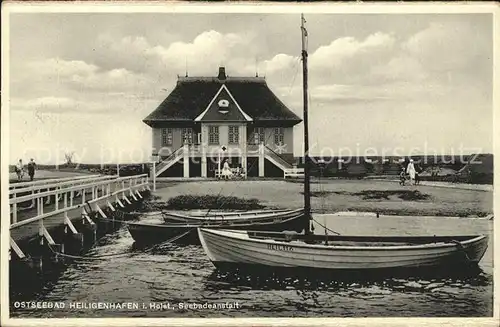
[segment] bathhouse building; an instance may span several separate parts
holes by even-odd
[[[294,171],[293,140],[293,127],[301,122],[300,118],[295,114],[271,91],[263,77],[228,77],[224,67],[220,67],[217,77],[179,77],[176,86],[163,102],[142,121],[152,128],[153,161],[156,162],[156,177],[214,177],[219,174],[222,163],[227,160],[231,168],[244,172],[245,176],[283,176],[290,171]]]

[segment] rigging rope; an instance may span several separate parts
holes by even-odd
[[[319,226],[324,228],[332,233],[336,234],[337,235],[341,235],[341,234],[327,227],[319,222],[315,219],[313,217],[313,221],[315,221]]]
[[[220,196],[222,192],[223,188],[221,187],[216,197],[217,200]],[[212,208],[209,208],[209,209],[205,215],[204,218],[207,218],[212,210]],[[219,173],[220,175],[220,172]]]
[[[129,256],[132,254],[129,252],[124,252],[116,254],[108,254],[97,256],[91,256],[93,257],[85,256],[80,256],[67,254],[54,250],[50,244],[48,244],[49,248],[55,255],[74,259],[85,260],[99,260],[103,259],[120,257],[125,256]]]
[[[142,251],[147,253],[153,251],[157,248],[163,245],[168,243],[172,243],[185,236],[192,232],[195,228],[192,228],[190,229],[184,233],[173,237],[168,240],[167,240],[155,245],[152,247],[144,251]]]
[[[54,255],[80,260],[103,260],[111,258],[115,258],[128,256],[132,256],[150,252],[155,250],[158,247],[167,243],[171,243],[183,237],[192,232],[194,228],[187,230],[184,234],[177,235],[167,240],[155,245],[152,247],[140,253],[132,253],[128,251],[126,252],[109,254],[105,254],[97,256],[82,256],[66,254],[55,250],[53,248],[50,244],[48,244],[49,248]],[[95,246],[96,242],[91,248]]]
[[[294,64],[296,68],[292,82],[289,88],[288,96],[289,95],[290,95],[292,91],[293,87],[294,86],[297,75],[298,75],[299,67],[298,63],[301,61],[301,57],[300,56],[295,58],[297,59],[294,62]]]

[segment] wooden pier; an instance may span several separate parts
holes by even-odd
[[[128,177],[89,175],[78,177],[44,180],[11,184],[9,188],[10,222],[10,260],[14,252],[18,259],[26,259],[27,255],[20,244],[35,239],[41,246],[48,245],[58,248],[58,245],[49,231],[57,227],[64,226],[64,234],[77,236],[81,233],[76,226],[88,226],[95,231],[95,223],[92,219],[93,214],[99,215],[103,218],[108,218],[105,212],[115,212],[117,207],[124,208],[140,201],[143,197],[144,192],[150,190],[148,174],[128,176]]]

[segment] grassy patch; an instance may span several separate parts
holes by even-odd
[[[314,192],[310,192],[310,196],[313,197],[325,197],[333,193],[337,193],[336,192],[328,191],[312,191]],[[303,192],[299,192],[303,195],[305,193]]]
[[[359,196],[364,200],[389,200],[389,197],[396,196],[401,199],[407,201],[417,201],[426,200],[430,199],[430,195],[422,193],[417,190],[365,190],[360,192],[355,193],[351,193],[352,195]]]
[[[407,201],[419,201],[428,200],[431,198],[430,195],[422,193],[417,190],[365,190],[358,192],[336,191],[311,191],[311,197],[325,197],[331,194],[342,195],[356,196],[360,197],[364,200],[390,200],[390,196],[396,196],[402,200]],[[299,192],[303,195],[305,192]]]
[[[198,195],[181,195],[169,199],[166,203],[156,203],[155,207],[159,209],[174,210],[183,210],[206,209],[229,210],[256,210],[265,208],[265,206],[261,205],[258,199],[246,199],[233,196]]]

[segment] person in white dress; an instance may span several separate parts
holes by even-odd
[[[228,162],[227,159],[225,159],[223,165],[222,173],[222,177],[225,179],[230,179],[232,175],[232,173]]]
[[[415,168],[413,159],[410,159],[410,161],[407,167],[407,171],[405,171],[409,174],[410,178],[410,184],[415,184],[415,180],[416,170]]]

